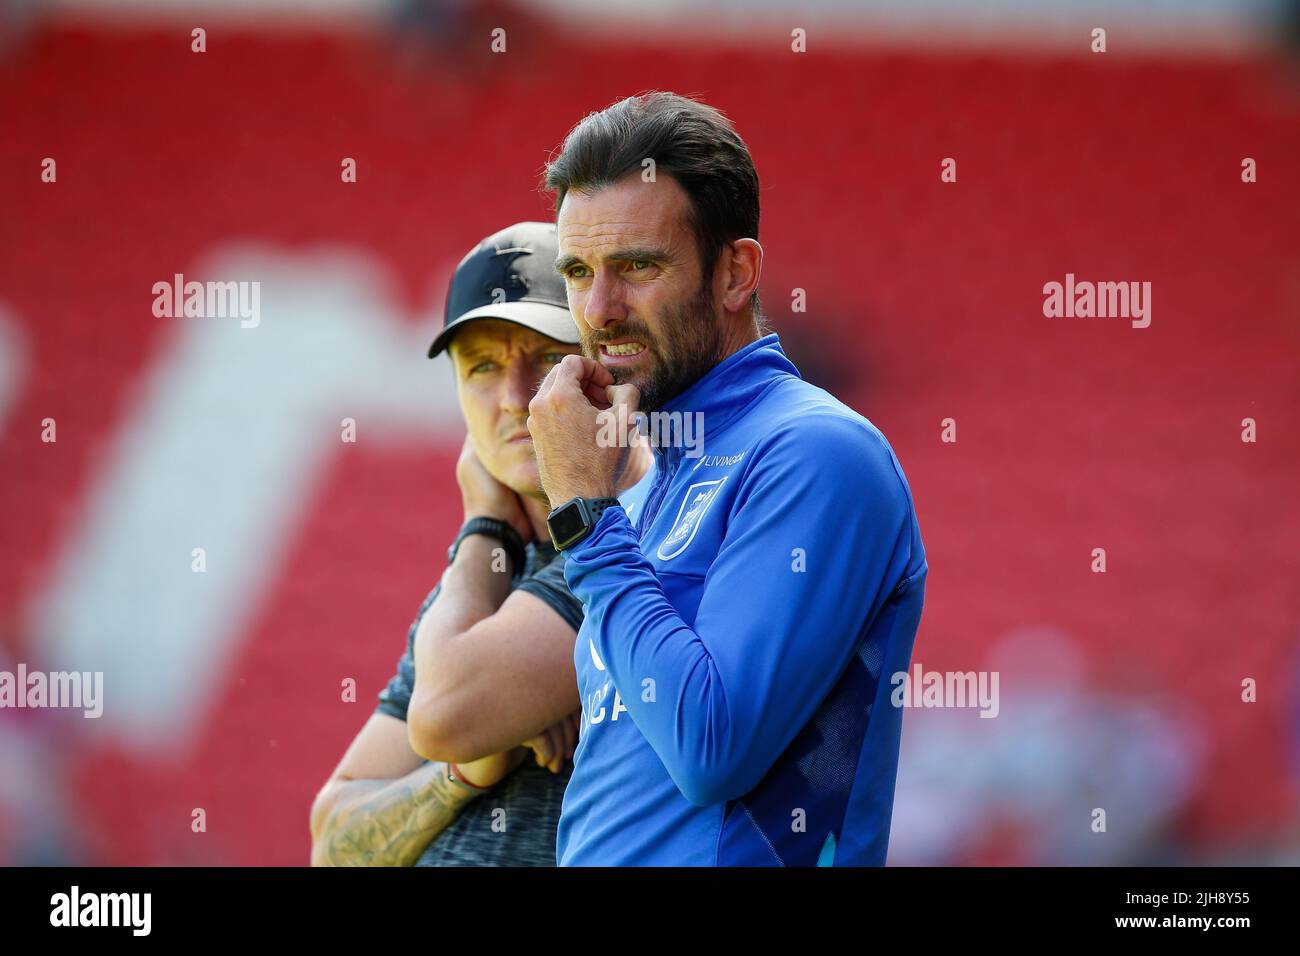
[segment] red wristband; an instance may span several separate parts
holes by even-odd
[[[450,779],[462,785],[483,793],[489,792],[491,787],[481,787],[472,783],[466,779],[457,764],[448,761],[448,774]]]

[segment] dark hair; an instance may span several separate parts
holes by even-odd
[[[758,238],[760,212],[759,181],[748,149],[727,118],[719,110],[679,94],[655,91],[624,99],[585,117],[569,132],[557,156],[546,165],[544,187],[556,194],[555,207],[557,214],[569,190],[588,192],[613,185],[629,173],[642,171],[644,159],[653,159],[655,171],[669,174],[681,185],[690,203],[689,223],[696,239],[704,288],[709,286],[714,264],[724,245],[738,238]],[[756,321],[760,321],[756,291],[751,299]]]

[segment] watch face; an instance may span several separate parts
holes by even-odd
[[[580,538],[587,528],[584,510],[579,501],[570,501],[559,508],[548,517],[548,524],[554,544],[557,549],[562,549]]]

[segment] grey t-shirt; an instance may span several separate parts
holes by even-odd
[[[568,763],[558,775],[538,766],[530,757],[493,789],[464,806],[455,821],[434,838],[414,865],[418,866],[556,866],[556,833],[564,791],[572,770]],[[583,620],[582,604],[569,592],[563,573],[564,559],[547,542],[527,544],[525,572],[513,581],[512,589],[525,591],[545,602],[577,632]],[[377,711],[405,721],[415,682],[413,649],[420,619],[438,597],[439,585],[425,599],[409,629],[405,651],[398,663],[396,673],[379,695]]]

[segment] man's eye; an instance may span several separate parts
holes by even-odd
[[[569,268],[565,273],[566,278],[573,279],[587,278],[587,267],[580,265],[576,265]]]
[[[549,364],[557,364],[562,361],[567,353],[551,352],[553,353],[546,353],[542,356],[544,361]]]
[[[648,260],[634,260],[630,262],[631,267],[636,271],[647,269],[651,266],[651,262]]]
[[[496,363],[490,360],[485,360],[474,365],[470,370],[471,375],[489,371],[496,367]]]

